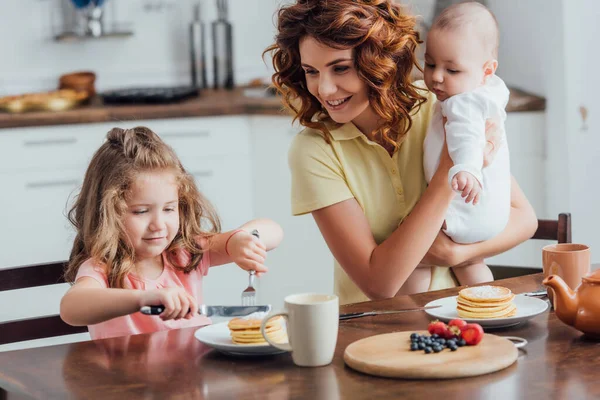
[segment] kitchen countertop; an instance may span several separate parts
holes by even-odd
[[[263,97],[245,97],[243,88],[237,88],[231,91],[219,90],[204,90],[199,97],[172,104],[148,105],[104,105],[99,97],[93,98],[90,103],[71,110],[60,112],[30,112],[19,114],[0,113],[0,129],[18,127],[94,123],[116,121],[200,117],[208,116],[257,114],[268,115],[290,115],[283,108],[279,96]],[[513,88],[507,107],[507,112],[522,112],[545,111],[545,99]]]

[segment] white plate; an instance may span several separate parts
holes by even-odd
[[[546,301],[533,297],[519,295],[515,295],[513,302],[517,308],[517,312],[514,316],[503,318],[482,319],[478,318],[462,318],[458,316],[456,308],[456,300],[457,296],[453,296],[439,299],[427,303],[426,306],[442,305],[441,307],[433,309],[425,310],[427,314],[442,321],[447,322],[456,318],[460,318],[468,322],[475,322],[479,324],[484,328],[502,328],[516,325],[532,318],[542,313],[548,309],[548,305]]]
[[[284,353],[285,351],[274,347],[268,344],[252,345],[240,345],[232,342],[229,329],[226,322],[211,325],[198,329],[194,334],[197,339],[203,343],[221,352],[233,355],[244,356],[268,355]]]

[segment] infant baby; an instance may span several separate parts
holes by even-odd
[[[488,240],[502,232],[509,220],[511,181],[509,154],[504,132],[505,108],[510,94],[503,81],[495,74],[498,64],[497,58],[499,35],[497,21],[491,12],[480,3],[470,2],[454,5],[444,10],[435,21],[428,35],[425,54],[424,77],[427,88],[437,96],[437,101],[424,144],[424,168],[426,179],[430,181],[438,166],[445,139],[454,166],[449,171],[448,182],[454,190],[462,194],[455,197],[448,209],[443,228],[444,233],[457,243],[465,244]],[[491,272],[481,259],[467,265],[453,268],[454,273],[462,286],[494,280]],[[494,161],[483,169],[483,156],[486,143],[485,130],[487,120],[495,120],[502,137]],[[429,269],[423,266],[416,269],[407,282],[403,291],[419,292],[428,290],[431,278]]]

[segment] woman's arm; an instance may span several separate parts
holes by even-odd
[[[211,237],[209,246],[210,252],[211,266],[215,266],[239,261],[235,258],[236,249],[247,247],[249,251],[255,251],[257,255],[248,255],[257,262],[257,268],[249,268],[254,269],[258,272],[265,272],[266,268],[262,264],[266,255],[266,251],[270,251],[278,246],[283,238],[283,231],[279,224],[269,219],[255,219],[244,224],[235,230],[221,233]],[[255,228],[259,233],[260,239],[255,238],[250,234]],[[244,232],[234,233],[239,230]],[[261,261],[259,255],[263,256]],[[244,266],[240,265],[245,270]]]
[[[392,297],[396,294],[427,252],[439,231],[444,220],[446,212],[454,194],[447,182],[447,176],[452,163],[446,150],[444,150],[438,169],[420,200],[406,219],[385,241],[377,246],[366,217],[355,199],[351,199],[311,212],[332,254],[360,289],[371,299],[380,299]]]

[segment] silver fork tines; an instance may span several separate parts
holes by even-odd
[[[249,284],[247,288],[242,292],[241,301],[242,299],[242,305],[247,306],[251,306],[256,305],[256,290],[254,287],[255,271],[249,271]],[[255,237],[259,238],[259,232],[255,229],[250,233]]]
[[[250,270],[249,275],[249,284],[247,288],[242,292],[242,305],[247,306],[251,306],[256,305],[256,289],[254,288],[254,284],[255,272]]]

